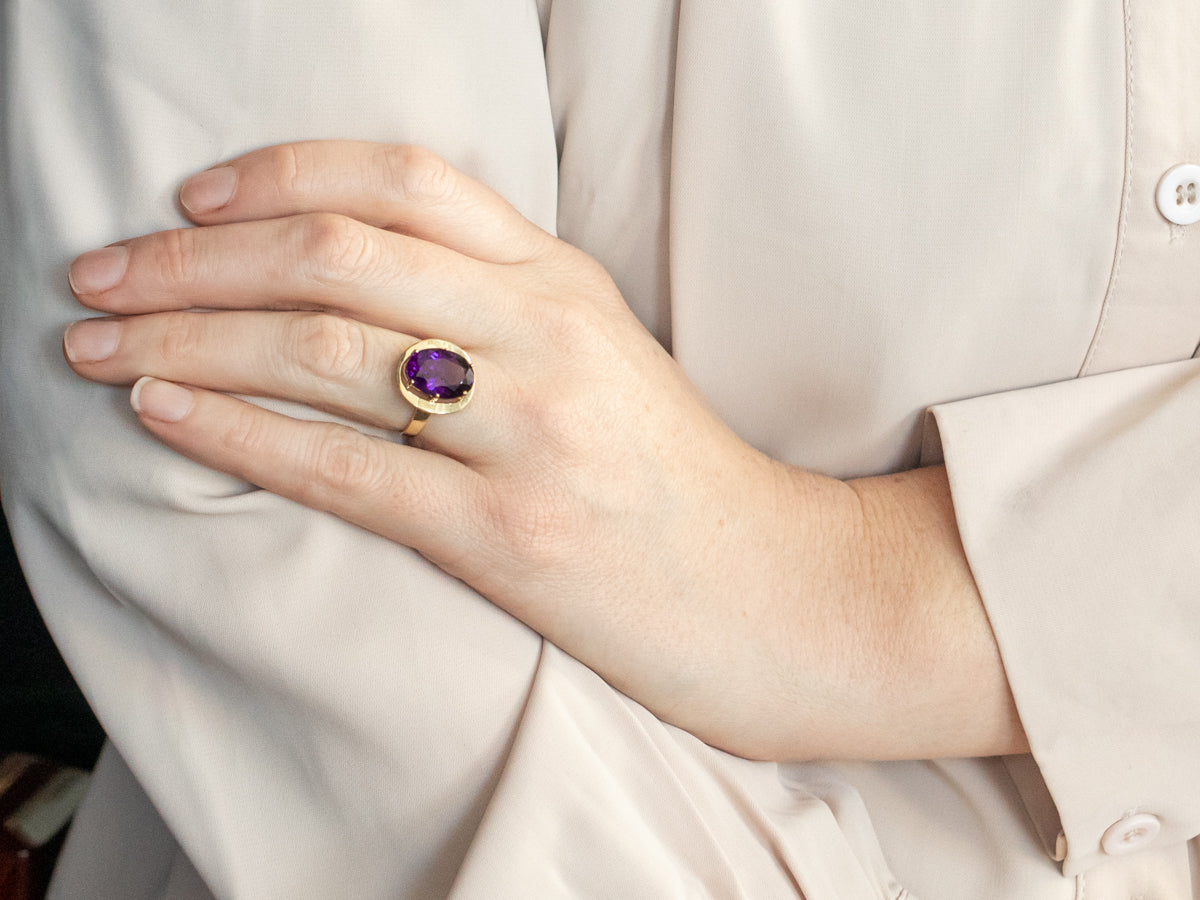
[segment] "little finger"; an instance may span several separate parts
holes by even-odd
[[[487,552],[486,535],[481,532],[479,510],[485,505],[486,483],[470,469],[446,457],[367,436],[343,425],[296,420],[222,394],[146,377],[135,384],[130,401],[145,427],[166,445],[207,467],[222,471],[311,508],[327,512],[414,549],[453,573],[468,553],[476,561]]]

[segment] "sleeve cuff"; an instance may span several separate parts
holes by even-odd
[[[946,462],[962,541],[991,622],[1036,765],[1013,760],[1009,768],[1051,857],[1061,860],[1065,874],[1074,874],[1111,857],[1184,841],[1200,832],[1200,771],[1194,760],[1200,741],[1200,593],[1200,361],[1189,361],[1131,370],[938,405],[927,418],[926,461]]]

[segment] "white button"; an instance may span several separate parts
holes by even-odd
[[[1182,164],[1171,169],[1162,176],[1156,192],[1156,200],[1159,211],[1170,222],[1180,225],[1189,225],[1200,221],[1200,165],[1192,164]]]
[[[1122,819],[1107,829],[1101,839],[1101,847],[1106,854],[1117,855],[1129,853],[1144,847],[1153,841],[1161,831],[1161,823],[1157,817],[1149,814],[1133,814]]]

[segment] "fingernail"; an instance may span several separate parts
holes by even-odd
[[[111,246],[87,252],[75,259],[69,267],[69,282],[74,292],[78,294],[98,293],[111,289],[120,281],[126,270],[128,262],[128,249],[124,246]]]
[[[193,402],[193,393],[184,387],[148,376],[144,376],[136,382],[131,392],[130,401],[133,408],[139,414],[165,422],[179,422],[191,410]]]
[[[179,199],[182,206],[191,213],[205,213],[214,211],[228,204],[232,198],[237,184],[237,172],[232,166],[222,166],[193,175],[184,182],[179,191]]]
[[[77,322],[68,327],[64,335],[64,350],[68,360],[74,363],[85,363],[98,362],[109,358],[118,346],[121,327],[118,322],[105,319],[93,319]]]

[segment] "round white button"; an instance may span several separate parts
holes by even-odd
[[[1182,164],[1171,169],[1164,174],[1159,182],[1156,194],[1156,200],[1159,211],[1170,222],[1180,225],[1189,225],[1200,221],[1200,165],[1192,164]]]
[[[1144,847],[1153,841],[1161,830],[1160,820],[1155,816],[1143,813],[1127,816],[1108,828],[1101,839],[1101,848],[1107,855],[1118,855],[1129,853]]]

